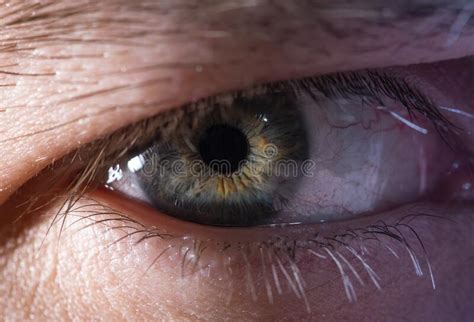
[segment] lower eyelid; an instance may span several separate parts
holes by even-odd
[[[405,246],[382,233],[367,234],[368,226],[383,227],[387,225],[394,225],[406,215],[414,215],[406,218],[406,223],[415,230],[421,239],[433,268],[435,283],[446,278],[448,264],[452,248],[457,249],[456,258],[463,255],[470,246],[466,243],[472,231],[471,210],[434,207],[430,205],[411,205],[401,211],[365,217],[355,221],[335,222],[328,225],[316,225],[302,229],[291,227],[270,229],[271,235],[280,237],[280,244],[262,243],[262,235],[255,235],[255,230],[245,228],[246,234],[232,240],[232,230],[214,229],[226,232],[218,236],[209,230],[205,233],[199,231],[194,223],[184,226],[176,220],[169,226],[170,221],[153,213],[145,213],[142,209],[120,204],[118,196],[111,197],[96,191],[87,194],[73,206],[62,234],[63,243],[57,239],[62,217],[57,220],[51,232],[46,237],[46,245],[53,245],[51,252],[60,243],[60,249],[72,251],[74,259],[61,256],[61,262],[83,261],[94,251],[94,260],[88,264],[93,268],[101,263],[109,267],[100,274],[107,278],[112,270],[116,277],[125,281],[120,296],[128,294],[128,290],[144,301],[152,294],[157,299],[166,299],[180,304],[183,300],[176,291],[176,287],[183,287],[184,293],[195,292],[192,298],[201,303],[211,296],[214,307],[225,312],[236,303],[250,305],[256,313],[268,310],[273,317],[295,316],[299,312],[306,314],[308,309],[302,296],[304,292],[313,315],[322,307],[326,311],[337,303],[343,308],[348,304],[344,283],[336,264],[330,257],[328,250],[342,264],[362,304],[372,306],[379,298],[376,294],[388,299],[398,292],[391,287],[395,282],[406,297],[420,287],[425,291],[432,288],[425,255],[416,238],[408,227],[400,227],[408,243],[416,253],[416,259],[423,271],[423,276],[417,277],[414,264]],[[360,284],[338,253],[350,262],[365,284]],[[327,241],[327,250],[314,242],[317,233]],[[294,243],[281,243],[284,238],[304,243],[304,247],[299,248],[294,252]],[[273,301],[282,305],[268,304],[267,285],[271,285]],[[369,268],[365,267],[360,260],[352,255],[346,246],[355,249]],[[363,239],[366,250],[361,249],[360,240],[350,238],[354,231]],[[367,270],[373,270],[377,284],[384,292],[374,293],[378,289]],[[273,276],[272,266],[275,270],[282,294],[280,295]],[[182,307],[183,311],[195,309],[191,302]],[[55,210],[51,209],[45,225],[49,225]],[[277,252],[281,258],[268,258],[270,252]],[[153,227],[170,235],[153,234]],[[41,229],[36,238],[41,240],[45,231]],[[261,251],[265,261],[265,274],[261,262]],[[166,285],[173,285],[172,289],[161,286],[166,278]],[[302,281],[303,293],[298,283],[298,277]],[[345,239],[339,239],[338,235],[348,234]],[[106,204],[116,209],[112,214]],[[135,222],[126,221],[122,216],[126,216]],[[88,268],[86,264],[83,269],[87,275]],[[391,252],[389,248],[396,252],[398,259]]]
[[[389,284],[397,276],[405,274],[403,278],[415,279],[421,268],[424,285],[430,286],[436,282],[436,275],[432,276],[431,259],[439,256],[437,244],[443,235],[443,248],[456,244],[455,240],[463,240],[471,227],[465,224],[469,209],[458,210],[441,208],[426,204],[411,205],[397,211],[329,225],[310,225],[302,229],[293,227],[279,228],[269,228],[268,238],[260,234],[258,229],[244,229],[245,234],[239,235],[237,229],[211,228],[190,224],[186,235],[179,236],[177,230],[183,223],[163,218],[153,213],[147,214],[145,208],[128,208],[98,192],[88,196],[99,202],[89,209],[85,207],[85,213],[100,213],[108,203],[113,204],[121,214],[137,222],[132,224],[126,221],[100,222],[100,217],[107,221],[108,215],[98,217],[100,224],[104,223],[110,245],[124,243],[139,263],[138,274],[146,274],[152,281],[165,275],[172,280],[182,278],[183,282],[195,275],[214,292],[235,287],[235,283],[240,284],[239,296],[244,296],[247,301],[263,301],[268,304],[265,293],[268,282],[272,285],[273,297],[279,297],[275,281],[265,281],[261,260],[264,256],[266,274],[270,274],[272,267],[278,270],[279,279],[285,294],[295,293],[286,300],[294,302],[304,309],[304,300],[301,292],[336,292],[340,298],[345,290],[336,263],[344,265],[347,274],[351,274],[351,268],[343,262],[347,259],[364,281],[365,285],[359,285],[354,274],[350,278],[358,293],[372,292]],[[440,270],[439,260],[434,267],[435,274]],[[269,258],[270,254],[280,254],[279,258]],[[298,284],[298,277],[305,281],[303,286]],[[78,228],[87,224],[87,220],[79,223]],[[146,222],[142,221],[149,215],[154,215]],[[102,225],[92,225],[100,231]],[[186,286],[193,289],[193,282]],[[389,266],[391,261],[398,266]],[[258,300],[252,299],[258,293]],[[326,286],[319,290],[321,283]],[[284,271],[291,276],[286,278]]]
[[[264,243],[278,238],[282,238],[292,241],[310,239],[321,234],[323,238],[329,238],[347,231],[383,223],[396,224],[405,220],[411,221],[413,217],[431,213],[433,209],[449,209],[453,212],[453,208],[426,203],[418,203],[406,205],[391,211],[353,219],[320,224],[281,224],[250,227],[234,227],[228,228],[197,224],[181,220],[158,212],[154,209],[145,204],[131,202],[105,189],[100,189],[90,194],[92,200],[105,207],[134,220],[142,227],[151,227],[150,229],[165,236],[178,239],[189,239],[221,243],[250,244]],[[450,221],[455,219],[442,216],[443,220]]]

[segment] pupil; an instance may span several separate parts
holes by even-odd
[[[249,151],[249,143],[244,133],[240,130],[232,126],[222,124],[220,125],[213,125],[206,130],[199,142],[199,151],[202,159],[206,164],[211,166],[211,169],[223,174],[230,174],[239,169],[239,163],[247,158]]]

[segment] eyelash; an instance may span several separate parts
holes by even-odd
[[[319,92],[329,99],[346,98],[356,96],[361,98],[361,103],[374,103],[382,104],[382,97],[387,97],[402,103],[409,115],[410,121],[415,120],[418,116],[426,118],[431,122],[443,140],[454,149],[460,149],[459,138],[461,131],[442,114],[434,102],[403,79],[376,71],[365,71],[343,73],[279,82],[258,86],[250,90],[238,91],[234,93],[214,96],[184,106],[178,109],[163,113],[157,116],[127,127],[103,139],[94,142],[74,153],[73,160],[85,154],[82,159],[90,159],[103,153],[104,163],[112,163],[132,150],[139,149],[148,145],[155,129],[160,126],[163,119],[168,120],[176,118],[183,114],[192,112],[223,99],[231,100],[256,93],[276,93],[282,91],[297,94],[302,91],[317,102],[315,92]],[[117,150],[114,146],[127,146],[122,150]]]
[[[50,171],[55,171],[60,168],[78,164],[77,171],[71,174],[71,183],[67,188],[66,198],[63,205],[53,217],[46,236],[55,224],[61,224],[60,235],[65,227],[66,218],[70,215],[79,216],[72,224],[76,224],[85,220],[92,221],[80,229],[98,225],[106,225],[106,231],[121,229],[130,230],[113,243],[136,237],[135,245],[153,238],[168,240],[180,240],[179,236],[167,235],[155,228],[150,228],[131,218],[91,199],[89,204],[75,207],[79,200],[86,201],[86,191],[98,188],[103,182],[102,176],[115,161],[125,156],[132,150],[146,146],[153,131],[162,119],[162,115],[127,127],[107,137],[94,142],[73,153],[51,167]],[[339,270],[348,300],[353,302],[356,298],[354,287],[344,268],[352,272],[355,278],[361,281],[356,270],[337,248],[342,247],[359,261],[377,289],[380,289],[380,279],[370,266],[351,244],[360,243],[362,255],[366,252],[364,243],[370,240],[376,240],[382,248],[387,248],[394,256],[398,256],[387,241],[394,241],[405,248],[411,259],[417,275],[422,274],[420,262],[413,246],[408,243],[400,228],[404,228],[416,236],[435,288],[431,266],[422,241],[415,228],[409,225],[412,219],[423,214],[413,214],[408,222],[403,221],[408,217],[392,224],[382,222],[361,228],[351,229],[330,237],[315,234],[312,239],[299,240],[289,239],[283,236],[277,236],[272,240],[262,243],[234,244],[220,242],[220,253],[227,253],[232,249],[239,252],[260,251],[267,250],[269,256],[276,256],[278,267],[296,296],[305,301],[304,288],[298,280],[298,270],[294,261],[297,251],[307,251],[321,259],[332,259]],[[378,71],[363,71],[321,76],[269,84],[256,87],[252,91],[268,93],[291,90],[295,93],[304,92],[317,101],[314,91],[321,93],[327,98],[348,98],[352,96],[360,97],[362,104],[369,102],[382,103],[382,97],[387,97],[401,102],[411,118],[416,120],[416,116],[427,117],[443,140],[454,149],[459,149],[459,136],[460,130],[447,119],[443,115],[432,101],[404,80]],[[220,95],[189,104],[177,111],[165,112],[171,115],[177,113],[187,113],[225,97],[237,98],[250,92],[245,90],[224,96]],[[193,240],[194,244],[201,243],[199,247],[182,245],[177,248],[189,248],[184,252],[181,268],[184,274],[187,259],[194,251],[196,259],[195,268],[206,246],[202,241]],[[289,279],[282,262],[281,255],[287,261],[295,280]],[[86,210],[90,207],[103,207],[103,212],[93,212]],[[251,296],[256,295],[249,276],[248,287]],[[164,254],[160,252],[153,264]],[[54,200],[65,199],[63,194]]]
[[[257,291],[253,283],[253,278],[250,272],[251,265],[247,259],[257,252],[261,257],[260,269],[270,272],[278,294],[282,294],[283,282],[287,283],[287,288],[292,290],[294,296],[301,300],[310,314],[311,308],[306,300],[303,278],[297,264],[297,259],[300,252],[307,252],[313,255],[319,260],[331,260],[338,268],[348,302],[357,302],[357,293],[353,282],[353,278],[363,287],[367,287],[359,274],[367,274],[372,284],[378,291],[382,290],[382,279],[363,256],[370,255],[371,242],[376,242],[375,247],[386,250],[398,260],[402,254],[396,251],[397,247],[401,247],[400,251],[405,251],[410,259],[416,276],[421,277],[425,274],[423,264],[426,268],[432,287],[437,288],[429,257],[422,239],[411,222],[424,217],[434,220],[441,220],[455,223],[450,219],[420,212],[404,216],[393,223],[378,221],[371,225],[355,228],[347,228],[330,237],[326,237],[319,233],[314,234],[311,238],[297,240],[278,235],[264,242],[232,243],[210,240],[202,241],[195,239],[191,240],[163,233],[157,228],[149,228],[135,220],[93,199],[86,199],[89,203],[76,207],[68,208],[68,212],[77,218],[66,229],[84,221],[91,222],[79,228],[81,230],[100,225],[106,227],[104,233],[115,230],[125,231],[123,235],[106,246],[108,248],[125,240],[131,240],[135,246],[151,239],[174,242],[158,253],[146,269],[145,274],[166,254],[173,249],[182,257],[180,270],[182,277],[200,272],[199,263],[200,259],[210,243],[218,246],[221,257],[227,259],[223,264],[229,266],[234,262],[244,263],[247,268],[246,286],[250,296],[255,300]],[[406,235],[411,234],[417,242],[413,246]],[[356,268],[346,256],[351,256],[360,267]],[[274,295],[267,292],[268,300],[271,304]],[[265,280],[267,291],[272,282]],[[56,219],[65,220],[65,213]],[[232,250],[239,255],[228,255]],[[231,279],[232,271],[226,273]],[[97,211],[97,207],[101,207],[103,211]],[[90,206],[94,211],[87,210]],[[205,277],[212,278],[204,273]]]

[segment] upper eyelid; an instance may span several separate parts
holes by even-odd
[[[56,76],[35,76],[3,75],[5,84],[16,84],[15,92],[20,94],[14,97],[9,94],[5,97],[15,98],[13,102],[3,101],[4,112],[0,112],[0,129],[3,141],[0,145],[1,151],[10,151],[12,142],[23,147],[42,145],[42,150],[30,153],[27,161],[23,152],[18,154],[7,152],[9,159],[15,159],[13,166],[9,160],[1,160],[12,167],[12,178],[6,177],[0,202],[5,198],[5,190],[10,194],[29,178],[16,179],[17,175],[14,171],[33,175],[56,159],[60,158],[80,145],[93,140],[107,132],[110,133],[114,130],[129,123],[123,120],[123,114],[115,110],[100,116],[94,114],[112,107],[97,105],[98,97],[82,106],[68,105],[54,106],[54,110],[47,116],[43,115],[33,128],[12,129],[10,124],[17,124],[21,113],[39,113],[37,106],[30,106],[31,97],[20,93],[38,93],[37,102],[43,100],[49,101],[51,97],[50,89],[55,88],[67,94],[67,88],[62,87],[63,83],[71,79],[75,82],[75,75],[68,74],[57,65],[78,63],[82,64],[86,58],[90,60],[89,54],[104,54],[99,39],[94,42],[84,42],[95,46],[84,47],[89,50],[85,58],[79,55],[75,57],[76,52],[68,50],[78,43],[81,37],[65,38],[57,37],[52,40],[47,37],[49,29],[34,29],[46,33],[45,37],[36,39],[28,26],[32,21],[13,18],[19,23],[7,27],[9,33],[21,29],[21,33],[9,38],[10,43],[0,49],[0,55],[15,55],[21,52],[21,56],[15,57],[16,65],[5,69],[8,73],[25,73],[29,68],[32,74],[49,69],[57,70]],[[251,54],[235,51],[242,64],[236,70],[234,65],[225,66],[221,74],[215,72],[211,77],[193,78],[194,83],[184,81],[187,76],[182,76],[176,84],[185,84],[188,88],[179,91],[180,95],[173,94],[172,100],[163,104],[167,107],[178,106],[193,97],[204,97],[210,94],[223,90],[235,89],[246,84],[257,82],[265,82],[288,78],[288,75],[298,77],[308,76],[308,74],[323,74],[343,68],[352,68],[356,69],[380,65],[404,63],[410,63],[414,62],[399,58],[409,57],[415,61],[421,60],[413,50],[413,35],[412,30],[398,28],[395,19],[389,29],[405,37],[399,40],[406,46],[400,48],[400,43],[391,38],[391,46],[400,54],[387,57],[385,46],[390,43],[383,40],[387,38],[384,29],[380,32],[384,37],[381,43],[384,50],[373,47],[373,41],[378,40],[371,34],[350,34],[338,40],[338,48],[337,52],[329,47],[323,50],[313,42],[307,41],[317,36],[302,28],[291,33],[287,33],[289,29],[282,25],[279,31],[286,31],[285,36],[289,42],[285,42],[286,54],[291,53],[293,48],[305,49],[304,56],[296,55],[292,61],[293,56],[288,55],[277,58],[272,57],[273,51],[257,51]],[[456,42],[450,46],[448,51],[435,51],[432,56],[426,58],[426,52],[421,55],[429,61],[457,57],[467,53],[469,41],[470,23],[463,30]],[[460,7],[455,4],[446,11],[446,16],[440,20],[443,24],[437,25],[437,29],[429,33],[426,42],[432,45],[443,44],[447,35],[447,28],[456,18]],[[245,48],[258,48],[262,40],[262,33],[257,33],[255,38],[251,39],[252,34],[247,33],[238,40],[250,39],[253,41],[240,49],[245,51]],[[157,113],[149,109],[140,109],[138,103],[134,121]],[[103,66],[117,68],[120,64],[111,66],[113,60],[106,61],[101,58],[97,64],[97,68]],[[68,45],[62,57],[56,57],[58,46]],[[62,28],[67,20],[56,20],[60,24],[56,31],[60,30],[62,36],[67,36]],[[121,101],[120,97],[106,96],[107,103]],[[160,42],[167,39],[169,44],[179,45],[172,37],[160,38]],[[95,109],[88,118],[87,113],[82,114],[77,109]],[[110,118],[121,119],[121,124],[106,124]],[[55,141],[55,150],[44,146],[44,142]],[[91,133],[92,124],[97,128],[103,127],[99,134]],[[71,144],[71,139],[64,139],[66,134],[77,139],[78,144]],[[240,74],[242,70],[252,70],[252,75],[247,73],[243,79]],[[339,23],[340,28],[344,27],[347,16],[343,16]],[[420,23],[429,17],[429,12],[424,14],[419,21]],[[366,44],[363,48],[354,48],[354,43]],[[11,91],[11,88],[0,88],[0,95],[6,91]],[[91,40],[98,34],[90,33],[87,39]],[[118,49],[136,50],[127,45]],[[23,139],[14,139],[21,130]],[[221,55],[217,52],[211,52],[217,60]],[[198,40],[203,34],[195,34],[193,39]],[[63,120],[67,118],[66,122],[55,122],[58,117]],[[31,82],[35,84],[34,91],[28,86]],[[17,115],[15,109],[20,106],[22,111]],[[268,25],[266,29],[270,31],[276,26]],[[337,33],[329,35],[331,39],[336,39]],[[334,54],[339,53],[345,54],[335,59]],[[140,61],[138,55],[128,58]],[[281,37],[277,37],[278,45],[282,45]],[[294,26],[305,27],[302,21]],[[278,33],[269,32],[265,35],[277,35]],[[33,23],[39,23],[42,19],[35,19]],[[236,75],[240,77],[225,77],[225,75]],[[206,84],[207,88],[201,87],[200,83]],[[363,22],[364,17],[355,17]],[[28,15],[32,11],[26,11],[22,13]],[[54,19],[55,15],[50,15],[48,19]],[[360,10],[352,13],[360,15]],[[107,42],[101,43],[107,46],[111,44]],[[75,115],[69,119],[65,115]],[[234,11],[231,16],[238,17]],[[94,75],[86,73],[87,78]],[[167,70],[175,74],[176,70]],[[65,78],[57,77],[61,73]],[[154,60],[161,55],[154,55]],[[288,19],[289,24],[295,20]],[[30,159],[37,160],[33,164]],[[423,33],[416,35],[421,38]],[[231,43],[236,43],[233,37]],[[263,60],[269,64],[262,64]],[[6,119],[3,115],[10,115]],[[227,47],[221,44],[220,48]],[[177,102],[176,97],[182,100]],[[283,23],[286,19],[280,19]],[[348,66],[347,61],[352,62]],[[210,78],[214,82],[209,83]],[[149,45],[146,49],[150,51]],[[257,57],[251,56],[261,54]],[[165,101],[169,98],[163,97]],[[99,17],[101,12],[98,10]]]
[[[42,5],[36,5],[31,7],[27,6],[24,9],[21,3],[18,7],[24,10],[13,10],[14,20],[7,23],[13,32],[18,24],[20,29],[27,27],[29,22],[39,23],[44,20],[45,21],[53,20],[62,17],[69,17],[70,16],[77,17],[78,21],[74,20],[65,22],[57,28],[66,28],[68,26],[73,26],[75,22],[80,24],[83,17],[87,17],[91,5],[86,6],[76,5],[64,8],[59,6],[55,9],[51,10],[51,3],[47,3]],[[351,9],[344,4],[335,3],[329,7],[323,7],[318,5],[317,3],[313,5],[302,5],[302,3],[289,6],[299,14],[301,19],[305,19],[314,20],[314,15],[319,17],[327,15],[327,19],[331,20],[332,19],[337,20],[339,10],[345,14],[341,15],[346,19],[355,18],[367,23],[379,21],[380,17],[382,17],[374,13],[378,12],[381,16],[380,8],[371,7],[371,4],[364,5],[362,8],[353,9],[353,13],[354,17],[351,16]],[[396,28],[397,19],[410,20],[415,18],[406,13],[413,12],[418,12],[417,9],[419,4],[416,1],[407,5],[395,5],[389,9],[385,8],[385,15],[387,10],[391,10],[395,17],[385,17],[384,20],[385,24],[390,26],[390,22],[395,24],[390,28]],[[455,17],[459,10],[462,9],[462,0],[458,3],[449,2],[449,7],[446,2],[433,5],[432,11],[426,10],[421,11],[422,15],[435,17],[438,13],[435,9],[444,9],[450,13],[451,17]],[[72,100],[81,99],[94,96],[96,94],[100,94],[109,92],[113,92],[122,88],[126,89],[123,84],[122,86],[116,86],[89,92],[81,93],[65,100],[63,100],[62,103],[70,99]],[[164,68],[195,68],[199,63],[165,63],[152,65],[153,67]],[[17,46],[22,45],[16,50],[22,50],[23,44],[29,45],[27,37],[26,39],[13,37],[10,44],[9,42],[5,43],[7,47],[11,45]],[[114,10],[126,8],[126,2],[120,4],[116,6],[114,5],[108,6],[106,1],[104,5],[97,7],[97,10]],[[21,74],[20,64],[16,64],[8,67],[4,72],[8,74]],[[46,33],[41,37],[44,38],[39,44],[33,43],[34,47],[29,50],[41,48],[43,40],[46,45],[50,39],[48,33]],[[240,8],[239,12],[243,17],[250,15],[247,11],[245,5],[241,8],[238,7],[239,1],[235,1],[233,9]],[[249,28],[266,28],[263,23],[258,22],[258,18],[255,22],[252,18]],[[278,36],[281,28],[277,26],[273,26],[269,29],[275,32],[265,33],[269,36],[274,35]],[[117,33],[115,36],[117,41],[123,36],[126,40],[131,35]],[[157,6],[155,11],[146,9],[154,14],[160,14],[160,6]],[[56,73],[49,73],[39,74],[33,73],[30,75],[37,75],[52,76]],[[468,34],[470,25],[466,23],[463,27],[467,29],[467,30],[462,31]],[[336,38],[338,34],[332,34],[328,31],[324,31],[332,38]],[[34,17],[29,17],[30,9],[35,11]],[[294,28],[294,38],[298,40],[298,34]],[[284,6],[283,9],[283,15],[287,14],[286,10],[290,10]],[[177,34],[188,32],[185,30],[177,30]],[[14,107],[3,107],[3,112],[10,109]],[[62,42],[63,46],[68,44],[67,38]],[[260,10],[261,6],[259,5],[251,10]],[[222,9],[210,7],[210,11],[218,9],[217,12]],[[92,33],[92,38],[84,41],[95,40],[100,40],[98,39],[93,39],[94,35]],[[365,11],[368,12],[366,16],[359,14]],[[281,24],[285,26],[285,19],[281,20]],[[268,5],[269,10],[275,9],[271,5]],[[35,56],[28,57],[28,55],[24,56],[27,58],[35,59]],[[117,23],[125,23],[118,18]],[[55,30],[54,22],[50,29]],[[43,7],[47,11],[42,14]],[[265,14],[262,16],[262,22],[264,21]],[[376,41],[378,39],[373,37],[372,41]],[[74,60],[74,54],[69,58]],[[145,20],[143,27],[146,31]],[[196,8],[192,10],[200,10],[200,7]],[[278,14],[278,12],[270,11],[274,14]],[[419,34],[418,37],[423,37],[423,34]],[[204,22],[198,19],[199,23],[203,23]],[[273,40],[278,42],[278,37]],[[29,37],[34,40],[34,36]],[[21,16],[16,17],[17,13]],[[180,9],[186,10],[186,7]],[[132,8],[131,10],[132,14],[134,12]],[[308,9],[308,12],[302,9]],[[111,20],[112,25],[113,27],[113,20]],[[434,27],[431,29],[439,29]],[[330,71],[326,71],[323,73],[327,73]],[[60,101],[55,104],[60,104]],[[143,70],[145,67],[141,66]],[[107,43],[104,39],[103,42]],[[265,12],[265,9],[261,11]],[[310,12],[313,15],[309,15]],[[462,36],[460,33],[458,36]],[[361,37],[364,35],[358,35]],[[359,51],[362,49],[356,49]],[[6,16],[9,17],[8,13]],[[255,26],[252,25],[254,22]]]
[[[61,1],[38,3],[17,2],[5,8],[2,17],[3,25],[14,27],[22,27],[49,22],[60,23],[65,27],[86,22],[92,13],[103,11],[108,13],[108,22],[114,23],[142,23],[148,13],[158,16],[193,17],[194,20],[199,20],[203,16],[212,21],[215,15],[224,14],[228,12],[236,13],[243,16],[258,13],[251,21],[262,27],[267,26],[265,14],[270,12],[273,16],[280,15],[297,16],[300,20],[311,21],[316,17],[330,21],[339,17],[347,18],[360,18],[369,22],[383,20],[390,23],[401,19],[434,18],[443,10],[452,14],[466,8],[466,2],[461,0],[439,1],[428,6],[425,1],[393,2],[380,3],[376,1],[366,2],[357,5],[349,4],[345,1],[334,1],[329,5],[317,2],[303,2],[287,3],[235,0],[203,6],[188,6],[186,2],[164,4],[159,1],[152,3],[139,1],[131,4],[127,1],[92,3],[79,1],[72,4],[68,1],[60,0]],[[118,18],[124,11],[128,16],[128,20],[115,19],[113,13],[119,13]],[[73,18],[66,21],[62,21],[68,18]],[[190,16],[190,12],[195,14]]]
[[[428,6],[424,1],[396,2],[387,2],[381,6],[379,2],[365,2],[357,6],[349,5],[344,1],[333,1],[330,6],[315,2],[275,3],[260,1],[251,2],[243,1],[230,1],[225,3],[203,6],[188,6],[184,3],[166,6],[159,1],[152,3],[140,2],[131,4],[127,1],[92,3],[88,2],[71,4],[63,0],[32,4],[19,2],[9,6],[2,15],[2,24],[14,35],[3,39],[2,46],[27,53],[32,50],[53,44],[73,45],[79,41],[104,45],[137,44],[141,45],[141,38],[154,37],[165,42],[178,40],[183,37],[188,40],[222,38],[240,38],[243,34],[248,40],[253,38],[278,44],[284,41],[288,43],[298,42],[323,36],[326,40],[337,41],[341,38],[363,38],[364,41],[348,47],[353,54],[371,52],[371,46],[361,46],[360,43],[370,41],[384,44],[385,35],[391,32],[402,32],[408,22],[414,27],[419,26],[410,41],[442,35],[446,36],[446,41],[452,45],[465,35],[472,33],[473,26],[462,16],[469,13],[472,5],[461,0],[437,2]],[[37,31],[32,31],[32,27],[46,23],[49,29]],[[87,37],[75,37],[76,32],[87,31]],[[385,32],[379,33],[369,32],[375,26]],[[423,27],[424,20],[430,22],[429,28]],[[310,28],[313,33],[311,38],[307,38]],[[278,21],[278,24],[269,23],[270,20]],[[353,28],[344,28],[348,24],[352,24]],[[445,27],[451,23],[451,29]],[[165,23],[156,24],[157,20]],[[329,52],[323,45],[323,50]]]

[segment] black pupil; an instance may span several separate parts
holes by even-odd
[[[221,124],[223,125],[213,125],[207,129],[200,139],[199,144],[199,150],[201,157],[206,164],[210,165],[212,169],[223,174],[230,174],[238,170],[240,162],[247,158],[249,151],[249,144],[246,136],[242,131],[232,126]]]

